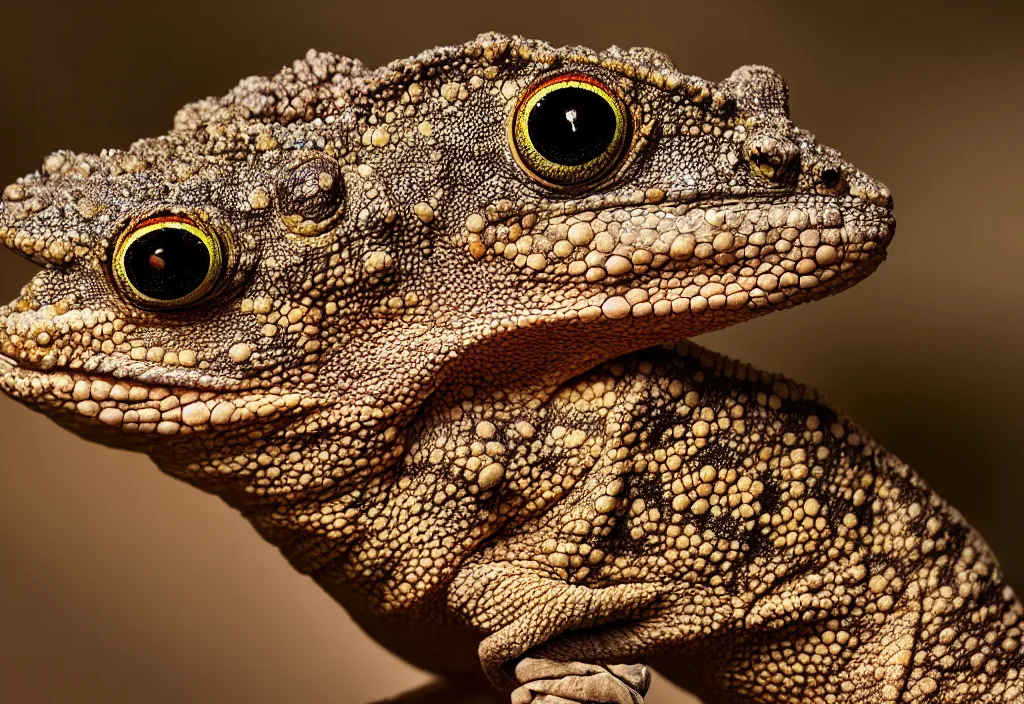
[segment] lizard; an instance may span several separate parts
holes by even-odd
[[[409,662],[444,677],[492,684],[515,704],[642,703],[653,668],[711,703],[1022,702],[1021,606],[983,539],[917,475],[812,389],[696,346],[693,336],[840,292],[870,275],[884,259],[895,229],[890,191],[790,120],[787,84],[769,67],[743,66],[719,83],[684,74],[655,49],[554,47],[521,37],[488,34],[377,68],[314,50],[273,77],[247,77],[224,97],[200,100],[179,110],[169,133],[95,155],[58,151],[2,192],[0,243],[42,267],[0,314],[0,389],[84,438],[148,454],[164,473],[219,496],[346,609],[371,637]]]

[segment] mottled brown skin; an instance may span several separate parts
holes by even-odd
[[[1022,608],[981,538],[912,472],[806,388],[676,341],[837,292],[873,272],[894,231],[889,191],[788,121],[786,86],[769,68],[744,67],[719,84],[681,74],[657,51],[565,48],[485,34],[464,46],[440,48],[372,72],[351,60],[314,52],[273,78],[248,78],[227,96],[186,106],[169,134],[95,156],[59,152],[4,191],[0,242],[44,266],[15,302],[0,311],[0,388],[91,440],[147,452],[169,474],[221,496],[339,601],[381,643],[421,667],[454,678],[482,672],[517,702],[641,702],[650,680],[644,662],[711,702],[1019,702]],[[571,70],[599,78],[629,106],[634,132],[620,163],[599,182],[565,190],[539,182],[515,158],[508,127],[523,92],[539,78]],[[119,235],[153,214],[179,214],[205,223],[227,242],[227,269],[211,293],[184,310],[145,310],[126,301],[111,278],[111,251]]]

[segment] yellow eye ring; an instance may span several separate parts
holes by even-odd
[[[542,81],[524,94],[515,111],[512,123],[512,139],[516,158],[530,175],[547,185],[560,186],[577,186],[598,180],[618,164],[629,142],[630,130],[630,111],[611,90],[595,78],[577,72],[553,77]]]
[[[113,260],[113,276],[119,288],[130,302],[144,308],[178,308],[194,304],[213,288],[224,269],[224,253],[220,237],[186,218],[172,215],[152,218],[144,221],[123,235],[115,246]]]

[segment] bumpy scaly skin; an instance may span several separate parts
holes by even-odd
[[[351,60],[313,52],[272,79],[248,78],[227,96],[186,106],[168,135],[95,156],[60,152],[4,192],[0,241],[45,267],[0,315],[0,388],[89,438],[150,453],[165,472],[225,497],[302,572],[314,577],[379,641],[423,668],[463,678],[480,667],[519,702],[642,701],[649,663],[712,702],[1021,702],[1021,607],[981,539],[910,471],[807,389],[685,344],[635,352],[833,293],[867,276],[880,263],[894,227],[888,190],[789,123],[785,85],[770,69],[746,66],[718,85],[678,73],[665,57],[649,49],[593,51],[486,34],[463,46],[440,48],[372,72]],[[571,70],[597,76],[626,100],[635,130],[621,166],[599,183],[561,191],[537,182],[517,163],[509,143],[509,122],[522,93],[539,78]],[[109,271],[117,235],[152,214],[177,213],[205,222],[228,242],[227,271],[212,293],[191,309],[157,312],[137,309],[120,296]]]

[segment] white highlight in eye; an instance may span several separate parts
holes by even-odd
[[[574,133],[576,130],[576,126],[577,112],[575,109],[571,109],[565,112],[565,116],[567,120],[570,124]]]

